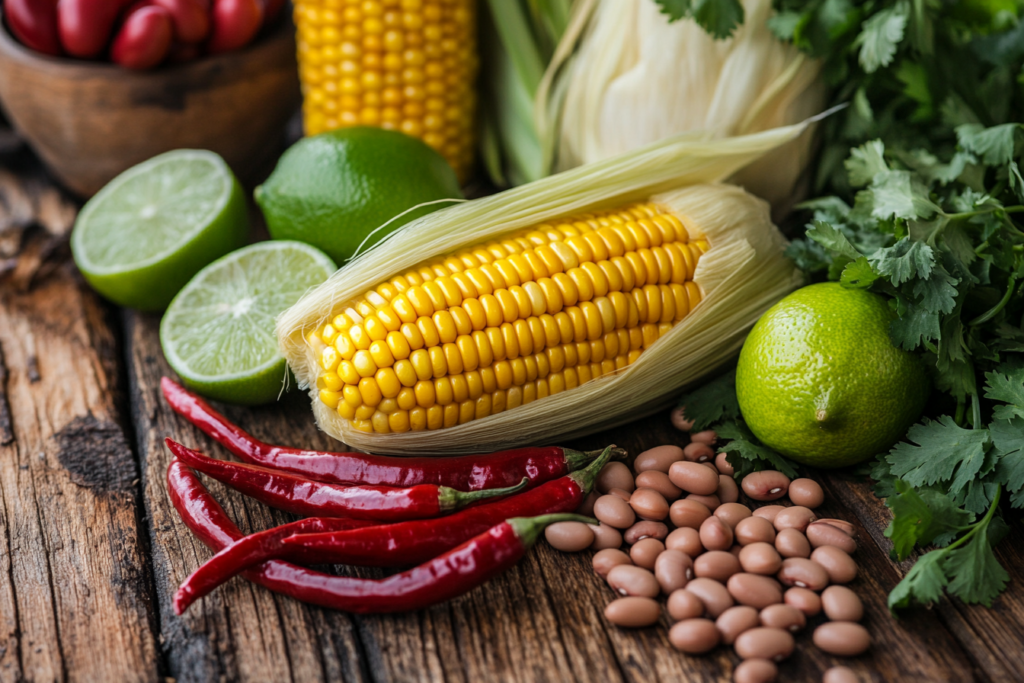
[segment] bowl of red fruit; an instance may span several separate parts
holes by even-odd
[[[91,196],[120,172],[161,152],[179,148],[209,149],[220,154],[242,178],[252,177],[272,155],[300,101],[293,26],[282,10],[282,0],[3,0],[0,30],[0,103],[11,123],[65,187],[84,197]]]

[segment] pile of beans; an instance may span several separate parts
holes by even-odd
[[[605,618],[622,627],[649,627],[660,620],[663,608],[658,596],[668,596],[664,606],[674,623],[669,631],[670,644],[688,654],[705,654],[721,644],[731,645],[744,661],[734,670],[735,683],[768,683],[777,679],[776,663],[790,656],[795,646],[793,634],[806,627],[807,619],[823,612],[828,619],[814,630],[813,643],[823,651],[838,656],[857,656],[868,649],[871,637],[860,623],[864,609],[858,595],[844,585],[856,578],[859,567],[851,557],[857,546],[853,525],[839,519],[818,519],[813,510],[824,502],[822,487],[809,478],[792,480],[776,470],[751,473],[737,487],[732,466],[712,449],[717,434],[709,431],[694,433],[685,449],[666,444],[638,454],[632,471],[622,462],[611,462],[600,472],[596,489],[579,510],[600,520],[599,527],[571,521],[554,524],[546,529],[546,539],[556,549],[571,552],[594,549],[593,568],[619,596],[606,607]],[[825,683],[845,683],[858,680],[848,668],[836,667],[825,674]],[[775,503],[753,509],[739,502],[740,490],[752,501]],[[779,505],[787,494],[792,506]]]

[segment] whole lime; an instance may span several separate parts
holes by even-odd
[[[746,340],[739,358],[735,385],[741,412],[752,432],[766,445],[800,463],[829,468],[846,466],[866,460],[891,446],[921,414],[931,387],[924,365],[916,355],[893,346],[887,329],[895,316],[883,298],[867,291],[846,289],[836,282],[806,286],[781,300],[761,317]]]
[[[451,204],[443,201],[402,213],[423,203],[462,197],[455,173],[442,156],[422,141],[399,132],[367,127],[351,127],[304,138],[287,150],[266,182],[255,190],[255,198],[262,210],[273,239],[297,240],[316,246],[340,264],[362,253],[398,228],[414,219]]]

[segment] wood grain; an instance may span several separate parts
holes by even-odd
[[[107,312],[66,267],[32,292],[20,295],[9,289],[0,290],[0,345],[2,349],[0,406],[0,681],[100,680],[153,681],[159,677],[151,578],[137,515],[139,507],[136,464],[127,439],[118,402],[119,345],[106,321]]]

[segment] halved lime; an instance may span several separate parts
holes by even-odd
[[[174,296],[203,266],[246,243],[248,228],[246,206],[241,186],[223,159],[215,153],[203,150],[175,150],[152,158],[122,173],[85,204],[77,219],[71,239],[71,247],[76,263],[90,285],[105,297],[121,305],[144,310],[164,309]]]
[[[337,268],[330,258],[315,248],[295,241],[270,241],[254,244],[231,253],[203,268],[174,298],[161,321],[160,338],[166,359],[188,387],[211,398],[231,403],[253,405],[272,401],[280,394],[286,375],[286,362],[279,350],[274,328],[276,317],[296,302],[304,292],[326,280]]]

